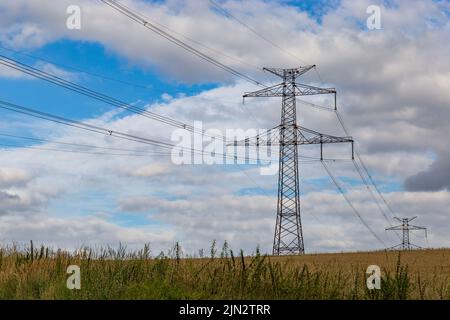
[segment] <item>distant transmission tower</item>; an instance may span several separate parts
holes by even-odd
[[[426,230],[428,230],[424,227],[421,227],[409,224],[411,221],[417,218],[417,216],[416,216],[412,218],[401,218],[393,217],[402,223],[401,225],[395,226],[388,228],[385,229],[388,230],[402,230],[403,232],[402,243],[390,248],[391,249],[401,248],[401,250],[410,250],[414,247],[418,248],[422,248],[421,247],[414,244],[410,243],[409,231],[412,230],[425,230],[425,236],[426,234]]]
[[[298,160],[298,145],[321,144],[321,160],[323,160],[323,144],[332,143],[351,142],[353,148],[353,141],[351,137],[337,137],[317,132],[297,125],[296,104],[296,96],[300,96],[324,94],[333,94],[336,102],[336,90],[332,88],[320,88],[297,83],[296,79],[316,66],[313,65],[290,69],[264,68],[264,70],[282,78],[282,83],[253,92],[244,94],[243,98],[252,97],[282,97],[281,124],[263,134],[235,143],[236,145],[255,146],[265,145],[270,146],[279,145],[279,169],[277,214],[273,247],[273,255],[292,254],[304,254],[304,245],[300,212],[299,175]]]

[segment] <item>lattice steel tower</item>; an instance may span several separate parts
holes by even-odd
[[[270,145],[279,145],[279,162],[278,195],[277,213],[273,249],[273,254],[277,255],[286,254],[304,254],[304,244],[300,211],[298,151],[298,145],[311,144],[321,144],[321,160],[322,158],[322,143],[354,142],[350,137],[335,137],[304,128],[297,125],[296,106],[296,96],[324,94],[334,94],[336,99],[336,91],[332,88],[320,88],[302,84],[296,82],[298,77],[316,66],[313,65],[291,69],[264,68],[264,70],[282,78],[283,82],[277,85],[265,88],[255,92],[245,93],[243,97],[282,97],[281,124],[265,134],[243,141],[246,146],[252,144],[257,146],[265,144]]]
[[[410,230],[424,230],[425,232],[425,237],[426,235],[426,228],[413,225],[410,224],[411,221],[417,218],[417,216],[416,216],[412,218],[401,218],[393,217],[402,223],[401,225],[390,227],[391,228],[386,228],[386,230],[402,230],[403,235],[402,238],[402,243],[397,245],[390,248],[391,249],[401,248],[403,250],[410,250],[414,247],[418,248],[422,248],[420,246],[410,243],[410,239],[409,234]]]

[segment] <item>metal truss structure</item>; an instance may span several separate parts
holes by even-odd
[[[393,217],[402,223],[401,224],[401,225],[394,226],[389,228],[386,228],[386,230],[402,230],[403,235],[402,238],[402,243],[392,247],[389,249],[396,249],[400,248],[402,250],[410,250],[414,248],[421,248],[420,246],[410,243],[410,239],[409,234],[410,230],[425,230],[425,236],[426,234],[426,228],[413,225],[410,224],[411,221],[417,218],[417,216],[416,216],[412,218],[401,218]]]
[[[263,69],[283,79],[282,83],[253,92],[245,93],[243,98],[254,97],[282,97],[281,124],[259,136],[234,143],[238,145],[255,146],[270,146],[275,145],[279,146],[279,161],[278,194],[277,213],[273,247],[273,255],[296,254],[304,254],[304,244],[300,211],[299,175],[298,156],[298,145],[321,145],[321,159],[323,159],[322,145],[330,143],[353,143],[352,137],[338,137],[320,133],[297,125],[296,96],[304,96],[324,94],[334,94],[336,102],[336,90],[332,88],[320,88],[297,83],[297,77],[316,67],[313,65],[290,69],[266,68]]]

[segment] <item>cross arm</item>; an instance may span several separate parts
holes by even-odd
[[[401,226],[395,226],[384,229],[386,230],[403,230],[403,226],[399,225]]]
[[[320,133],[310,129],[299,126],[296,127],[297,133],[297,141],[282,140],[284,144],[310,145],[317,144],[344,143],[353,143],[354,141],[352,137],[341,137]],[[281,145],[282,141],[281,137],[283,133],[287,128],[280,125],[254,137],[249,138],[231,143],[227,145],[246,146],[264,146]]]
[[[409,229],[412,230],[425,230],[428,228],[413,225],[409,225]]]
[[[335,94],[336,90],[333,88],[324,88],[316,87],[308,85],[295,83],[292,91],[292,86],[287,93],[285,89],[286,89],[285,84],[281,83],[276,85],[261,89],[257,91],[253,92],[248,92],[244,93],[243,98],[254,97],[282,97],[285,95],[289,95],[293,94],[296,96],[316,95],[323,94]]]
[[[296,83],[295,86],[295,95],[298,96],[310,95],[327,94],[335,94],[336,92],[335,88],[323,88],[317,87],[301,84]]]
[[[283,94],[283,84],[279,84],[265,88],[259,90],[254,92],[248,92],[244,93],[243,98],[252,97],[281,97]]]
[[[271,73],[282,78],[286,75],[293,75],[296,77],[302,75],[317,66],[315,65],[308,65],[302,67],[290,69],[272,68],[263,68],[263,70]]]

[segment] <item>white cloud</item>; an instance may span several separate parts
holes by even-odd
[[[363,29],[368,1],[343,1],[337,10],[328,12],[321,25],[302,12],[276,2],[256,1],[227,1],[223,5],[263,33],[303,59],[299,62],[269,45],[234,22],[211,11],[206,2],[177,0],[164,3],[124,2],[151,17],[209,46],[257,66],[294,66],[305,62],[318,64],[321,77],[328,83],[320,85],[337,87],[339,105],[355,138],[359,141],[367,163],[375,176],[389,180],[383,187],[399,183],[421,171],[434,182],[437,175],[442,181],[431,189],[438,190],[448,185],[448,177],[442,173],[448,169],[447,142],[450,111],[450,63],[448,59],[450,48],[448,18],[441,15],[442,4],[431,1],[398,1],[395,7],[382,7],[382,30],[372,32]],[[171,241],[181,240],[183,246],[191,250],[207,246],[212,239],[231,241],[233,247],[251,250],[259,243],[268,251],[271,243],[275,218],[275,196],[276,176],[259,176],[254,168],[246,172],[272,196],[248,195],[244,193],[256,185],[236,168],[209,166],[173,166],[167,157],[98,157],[31,150],[15,150],[0,155],[0,167],[27,172],[21,184],[18,178],[0,174],[0,233],[3,239],[53,241],[59,245],[70,246],[83,241],[106,243],[120,241],[137,243],[155,240],[161,247]],[[163,77],[189,83],[219,81],[223,85],[191,97],[162,95],[162,102],[148,105],[154,111],[190,123],[195,120],[203,120],[208,128],[236,128],[273,127],[279,122],[280,100],[250,99],[242,108],[242,92],[255,90],[254,86],[240,82],[156,36],[99,3],[76,1],[82,6],[83,22],[80,32],[65,29],[66,6],[74,1],[37,1],[17,0],[0,3],[0,40],[16,48],[34,48],[61,39],[99,42],[110,52],[127,59],[131,65],[157,68]],[[308,251],[339,250],[358,250],[380,247],[361,225],[339,195],[314,184],[314,179],[324,178],[320,167],[302,166],[301,175],[308,179],[302,186],[308,193],[302,200],[305,241]],[[385,192],[385,196],[401,216],[419,215],[422,223],[430,227],[430,243],[435,246],[450,245],[446,237],[449,193],[445,191],[423,192]],[[134,114],[115,121],[109,114],[91,122],[146,137],[168,140],[172,129]],[[110,138],[41,124],[35,128],[36,135],[46,135],[50,132],[61,141],[92,144],[118,148],[135,148],[140,151],[153,149]],[[356,188],[349,195],[375,230],[383,234],[386,223],[365,190]],[[299,104],[301,125],[336,135],[337,122],[333,114],[323,114]],[[252,67],[209,51],[213,56],[243,72],[264,81],[279,81],[258,72]],[[128,211],[150,223],[147,227],[126,226],[111,222],[124,211]],[[77,208],[77,213],[60,211],[58,200]],[[356,177],[350,167],[333,167],[347,177]],[[410,189],[430,189],[430,184],[418,186],[416,178]],[[317,102],[331,104],[325,97],[318,97]],[[398,240],[392,235],[386,235],[392,245]],[[98,212],[109,212],[103,219],[98,218]],[[313,72],[308,79],[318,83]],[[437,22],[430,27],[429,19],[434,18]]]
[[[14,168],[4,168],[0,167],[0,186],[4,187],[7,186],[11,186],[19,184],[23,184],[29,180],[29,177],[25,170]]]
[[[50,63],[45,63],[39,62],[34,66],[38,69],[56,76],[65,79],[69,81],[76,82],[77,78],[78,80],[78,75],[75,73],[64,70]]]
[[[71,81],[76,81],[78,78],[78,74],[64,70],[50,63],[37,62],[33,67],[61,78]],[[0,78],[23,79],[31,80],[35,80],[35,78],[20,71],[2,64],[0,64]],[[10,63],[14,66],[17,66],[17,64],[13,62]]]
[[[26,78],[26,76],[24,76],[24,74],[19,71],[3,65],[0,65],[0,77],[7,78]]]
[[[130,175],[136,177],[150,177],[159,175],[169,173],[169,166],[161,164],[151,164],[149,165],[143,166],[133,170],[129,172]]]
[[[104,220],[95,217],[81,218],[58,218],[39,215],[25,218],[21,216],[9,216],[0,218],[0,232],[1,236],[0,240],[4,243],[10,243],[14,241],[19,243],[23,243],[28,240],[33,240],[36,245],[40,243],[58,248],[78,249],[84,246],[116,246],[120,243],[126,244],[130,249],[142,247],[144,243],[151,243],[152,247],[159,248],[169,247],[173,244],[174,238],[174,232],[169,230],[156,230],[150,227],[138,227],[130,228],[120,227]]]

